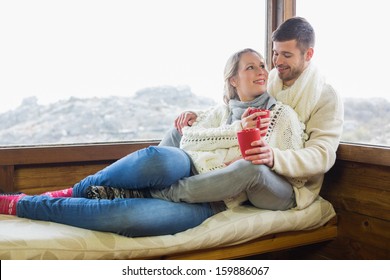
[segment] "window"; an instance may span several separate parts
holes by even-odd
[[[114,0],[107,1],[81,0],[57,1],[45,0],[27,1],[0,1],[0,92],[9,98],[0,104],[0,145],[16,145],[113,141],[145,139],[159,139],[172,124],[175,116],[186,108],[201,108],[222,100],[224,63],[232,53],[243,48],[250,47],[264,53],[265,25],[266,21],[265,0],[235,0],[219,1],[197,0],[190,1],[174,0],[140,0],[136,1]]]
[[[345,109],[345,123],[342,141],[390,146],[390,93],[387,84],[388,74],[387,67],[390,63],[390,56],[387,55],[387,51],[390,47],[390,42],[387,37],[388,29],[382,20],[387,18],[387,11],[384,6],[385,2],[380,0],[363,1],[345,0],[341,1],[335,0],[321,1],[297,0],[296,7],[297,16],[303,16],[311,22],[316,32],[316,44],[314,61],[318,64],[327,77],[329,82],[335,87],[344,99]]]

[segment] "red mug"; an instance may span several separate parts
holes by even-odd
[[[243,158],[245,158],[245,151],[252,148],[251,143],[254,141],[260,140],[261,138],[260,130],[257,128],[253,128],[249,129],[244,129],[238,132],[237,131],[237,136],[240,150]]]
[[[257,120],[257,128],[261,129],[260,128],[260,122],[261,118],[270,118],[270,110],[264,109],[255,108],[251,108],[248,113],[249,115],[253,114],[257,112],[264,112],[267,114],[258,117]],[[263,132],[261,135],[263,138],[266,134],[266,132]]]

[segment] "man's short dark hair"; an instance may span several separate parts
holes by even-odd
[[[272,41],[277,42],[281,42],[293,40],[297,40],[297,46],[303,54],[309,47],[314,47],[315,43],[315,33],[313,28],[309,22],[305,18],[299,17],[294,17],[289,19],[284,22],[273,32],[272,37]]]

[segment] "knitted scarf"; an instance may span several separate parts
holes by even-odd
[[[313,63],[310,63],[308,67],[303,72],[291,87],[283,90],[283,83],[279,76],[276,68],[275,68],[269,72],[268,88],[269,94],[279,101],[292,107],[297,113],[301,122],[306,123],[310,117],[311,114],[321,95],[325,80]]]
[[[228,105],[229,107],[230,114],[227,123],[230,124],[235,121],[240,120],[241,120],[241,117],[245,110],[249,107],[266,109],[270,109],[272,106],[276,104],[276,100],[266,92],[265,92],[252,101],[247,102],[243,102],[239,100],[235,99],[230,100]]]

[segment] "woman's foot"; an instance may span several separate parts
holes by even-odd
[[[19,199],[26,195],[25,194],[19,193],[13,193],[11,194],[0,194],[0,214],[16,215],[16,206]]]
[[[41,195],[43,195],[55,198],[60,197],[72,197],[73,189],[74,188],[68,188],[66,189],[46,192]]]

